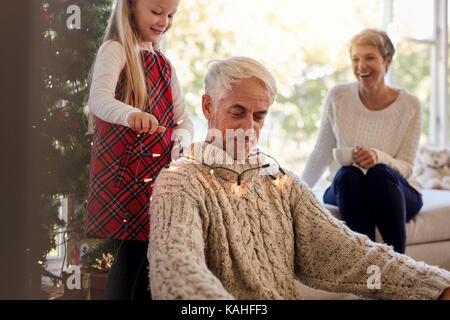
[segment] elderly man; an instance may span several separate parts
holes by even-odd
[[[205,79],[205,94],[202,100],[203,112],[208,121],[209,133],[205,143],[193,143],[168,169],[161,172],[154,186],[150,211],[151,223],[149,251],[151,293],[154,299],[300,299],[294,284],[295,279],[311,287],[336,292],[347,292],[370,298],[395,299],[435,299],[448,297],[450,284],[450,272],[415,261],[405,255],[397,254],[388,246],[372,242],[365,236],[351,231],[340,221],[331,216],[299,177],[270,163],[269,158],[254,148],[265,118],[276,94],[276,83],[270,72],[255,60],[244,57],[235,57],[220,61],[214,61]],[[380,282],[373,281],[367,271],[369,267],[380,271]]]

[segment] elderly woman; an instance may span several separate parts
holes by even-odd
[[[364,235],[351,231],[342,222],[332,217],[298,176],[270,164],[272,159],[254,150],[276,92],[276,83],[272,74],[260,63],[247,57],[232,57],[212,63],[205,79],[205,93],[202,98],[202,110],[208,122],[208,135],[205,142],[196,142],[183,152],[183,156],[171,163],[171,167],[162,171],[154,184],[150,213],[149,270],[152,298],[160,299],[301,299],[295,285],[295,276],[306,285],[333,292],[349,292],[370,298],[393,299],[450,299],[450,272],[417,262],[406,256],[397,253],[385,245],[372,242]],[[371,265],[380,268],[380,286],[373,289],[366,269]],[[225,135],[245,131],[241,142]]]
[[[353,37],[350,43],[350,55],[356,82],[336,86],[330,91],[323,111],[318,139],[314,149],[307,162],[302,179],[312,188],[330,163],[330,186],[324,194],[324,202],[338,206],[343,220],[354,231],[365,234],[375,241],[375,226],[377,226],[384,241],[398,252],[404,253],[406,244],[405,223],[419,213],[422,206],[422,196],[407,180],[411,175],[421,130],[421,107],[418,99],[403,89],[397,89],[387,86],[384,79],[393,58],[395,50],[391,41],[385,32],[371,29],[367,29]],[[333,159],[332,152],[333,148],[346,148],[353,148],[353,165],[339,167]]]

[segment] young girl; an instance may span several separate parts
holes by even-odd
[[[177,130],[184,129],[192,135],[192,123],[189,119],[180,87],[173,67],[157,48],[161,38],[170,28],[180,0],[117,0],[109,21],[104,41],[98,52],[93,72],[89,100],[90,111],[96,116],[90,166],[90,174],[86,229],[86,237],[113,238],[117,249],[114,263],[108,275],[105,292],[105,299],[150,299],[148,275],[147,244],[149,233],[149,203],[152,192],[152,182],[166,163],[171,159],[173,129],[177,126]]]

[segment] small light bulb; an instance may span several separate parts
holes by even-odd
[[[144,182],[147,183],[153,180],[152,178],[147,178],[149,179],[144,179]]]
[[[59,51],[56,51],[56,55],[59,55]]]
[[[43,263],[43,262],[39,260],[38,263],[40,265],[44,264]]]
[[[158,154],[154,153],[153,156],[154,157],[160,157],[161,155],[162,154]]]
[[[240,194],[241,190],[241,186],[236,183],[237,184],[233,184],[232,187],[232,192],[236,194]]]
[[[123,219],[123,223],[126,223],[128,221],[125,219]]]
[[[211,176],[212,175],[214,174],[214,170],[212,168],[210,171]]]

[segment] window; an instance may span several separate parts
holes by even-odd
[[[393,83],[399,87],[403,87],[418,97],[422,104],[423,129],[420,143],[429,143],[437,145],[447,145],[450,141],[448,123],[449,116],[448,99],[448,35],[448,0],[442,0],[427,1],[386,0],[385,13],[393,18],[388,22],[387,29],[392,38],[397,39],[397,55],[395,59],[395,66],[390,79],[394,79]]]
[[[64,228],[58,228],[56,236],[56,242],[57,246],[52,250],[51,250],[47,256],[47,270],[52,273],[56,275],[60,274],[65,265],[67,245],[66,241],[68,238]],[[68,218],[69,204],[68,198],[60,196],[60,199],[59,218],[65,220],[66,222]],[[50,280],[46,278],[42,280],[49,282],[48,281]]]
[[[430,74],[431,68],[430,64],[432,47],[430,44],[424,43],[418,43],[410,41],[399,42],[396,48],[397,52],[394,62],[395,74],[395,85],[400,88],[403,88],[418,97],[422,106],[422,126],[421,143],[425,143],[429,142],[430,132],[430,111],[431,87],[432,83]]]

